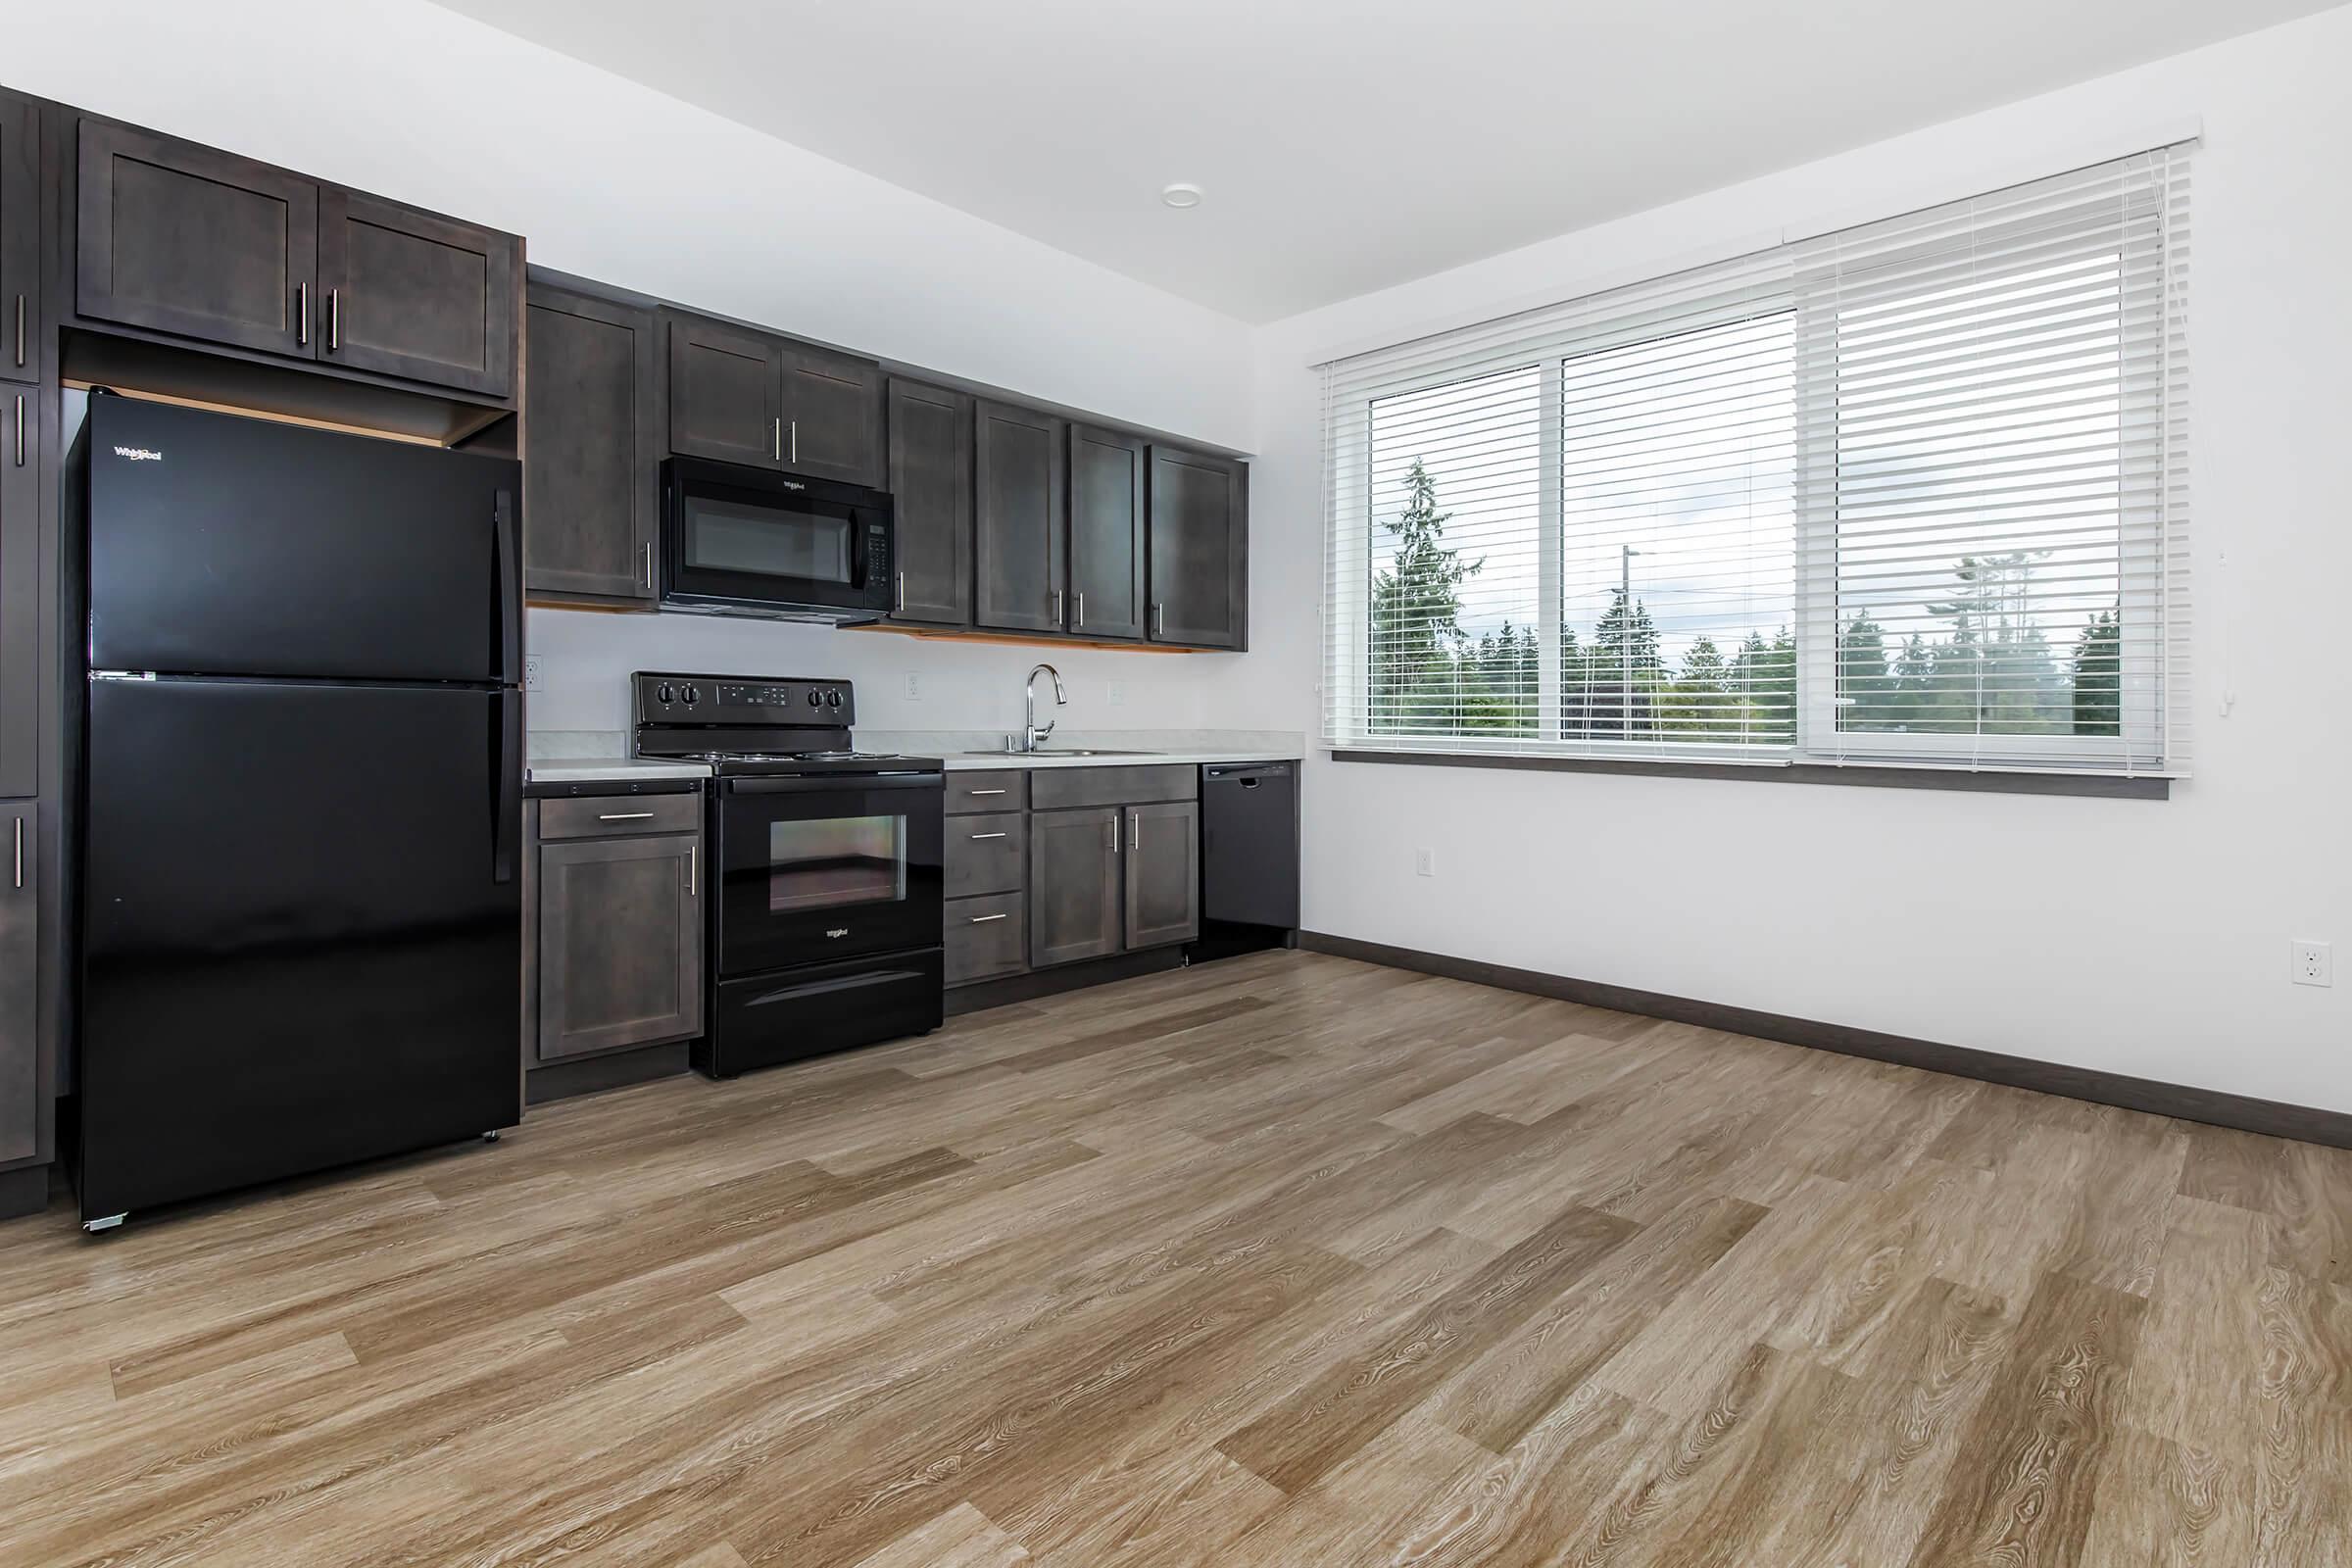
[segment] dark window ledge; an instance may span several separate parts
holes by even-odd
[[[1468,754],[1334,748],[1330,755],[1338,761],[1616,774],[1740,782],[1845,786],[2140,800],[2168,800],[2173,780],[2165,777],[2092,775],[1800,763],[1787,765],[1722,764],[1507,754]]]

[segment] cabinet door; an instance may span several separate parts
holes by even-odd
[[[1194,939],[1200,932],[1199,802],[1185,801],[1125,808],[1125,947],[1136,950]]]
[[[43,410],[54,398],[36,387],[0,386],[0,797],[25,797],[38,791],[38,712],[41,695],[39,618],[39,530],[37,511],[37,477]]]
[[[0,1166],[36,1156],[41,1152],[37,1023],[38,933],[34,806],[27,801],[0,816]]]
[[[1069,624],[1073,633],[1109,638],[1140,638],[1144,635],[1146,446],[1142,438],[1074,424],[1069,431],[1070,508],[1069,578],[1072,597]]]
[[[1156,445],[1151,449],[1149,551],[1150,635],[1154,641],[1239,650],[1247,646],[1247,469],[1243,464]]]
[[[703,1009],[703,938],[699,836],[585,840],[544,844],[538,851],[540,1020],[537,1052],[543,1061],[688,1037],[701,1033]]]
[[[1120,952],[1122,923],[1121,814],[1114,808],[1033,814],[1030,821],[1029,927],[1030,962],[1038,968]]]
[[[75,305],[86,316],[220,343],[306,359],[315,358],[315,299],[319,192],[317,183],[282,170],[120,125],[84,119],[79,127]]]
[[[38,379],[40,365],[35,340],[40,318],[38,284],[39,263],[38,229],[37,115],[31,102],[0,92],[0,379],[30,381]]]
[[[782,411],[784,421],[784,467],[789,471],[879,488],[883,473],[883,375],[877,363],[800,344],[785,344],[781,352]]]
[[[781,341],[698,318],[673,318],[669,323],[669,446],[673,453],[771,468],[782,467],[781,365]]]
[[[500,398],[513,392],[518,274],[514,237],[361,194],[328,189],[319,198],[318,254],[320,359],[348,367]]]
[[[657,338],[651,313],[534,284],[528,309],[529,372],[525,382],[524,554],[526,590],[533,595],[651,605],[657,597],[658,454],[656,447]]]
[[[888,385],[888,486],[894,501],[897,580],[892,620],[961,627],[971,622],[973,513],[973,401],[963,394],[893,378]]]
[[[1011,406],[981,402],[976,409],[975,621],[983,627],[1059,632],[1065,624],[1066,511],[1063,420]]]

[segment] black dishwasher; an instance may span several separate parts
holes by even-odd
[[[1207,764],[1201,768],[1202,834],[1202,917],[1209,925],[1259,927],[1286,934],[1299,925],[1298,763],[1290,761]]]

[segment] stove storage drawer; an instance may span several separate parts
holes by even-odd
[[[951,901],[946,906],[945,941],[946,985],[955,986],[1023,972],[1027,966],[1026,893],[1014,892]]]
[[[1028,836],[1026,815],[1018,810],[1004,813],[955,817],[946,827],[944,895],[955,898],[1020,891],[1025,885]]]
[[[699,831],[703,824],[703,796],[699,793],[685,794],[547,799],[540,804],[539,837],[545,840],[615,837]]]

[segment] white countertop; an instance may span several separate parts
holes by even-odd
[[[533,783],[564,783],[612,780],[639,781],[653,779],[699,779],[709,777],[711,769],[704,763],[616,757],[534,758],[526,765],[526,781]]]
[[[1225,749],[1195,751],[1138,752],[1089,757],[1055,755],[1051,745],[1044,752],[1022,755],[952,755],[943,759],[948,771],[999,769],[1055,769],[1094,766],[1146,765],[1193,765],[1214,763],[1299,760],[1303,755],[1298,750],[1246,751]]]

